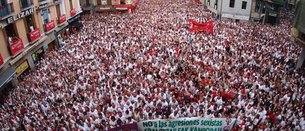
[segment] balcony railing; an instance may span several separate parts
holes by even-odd
[[[24,47],[23,43],[21,39],[17,37],[13,37],[12,40],[9,40],[10,46],[9,44],[11,55],[13,56],[19,53]]]
[[[0,6],[0,18],[4,18],[4,17],[9,15],[13,13],[14,12],[13,3],[9,3],[11,4],[8,4],[4,6]]]
[[[44,23],[44,28],[45,32],[48,32],[55,28],[55,24],[54,20],[51,20],[51,21],[45,24]]]
[[[31,42],[32,42],[36,40],[41,36],[41,33],[39,28],[36,28],[36,29],[30,32],[29,34],[29,38]]]
[[[57,22],[59,23],[57,24],[61,24],[64,23],[66,20],[66,15],[64,15],[66,14],[62,15],[58,18]]]
[[[33,1],[31,0],[21,0],[20,3],[21,8],[24,9],[28,8],[29,7],[33,6]]]

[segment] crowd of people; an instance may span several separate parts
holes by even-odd
[[[305,82],[304,78],[305,74],[304,69],[295,69],[294,67],[301,49],[290,41],[289,34],[291,28],[293,15],[286,12],[279,25],[273,26],[250,22],[238,23],[227,21],[214,21],[214,33],[193,33],[188,31],[188,18],[203,22],[212,19],[211,14],[192,1],[182,0],[142,0],[133,13],[115,14],[87,14],[82,16],[83,28],[78,32],[64,39],[64,46],[58,50],[48,53],[40,63],[37,70],[31,72],[8,96],[4,104],[0,106],[0,128],[5,130],[21,128],[29,130],[106,130],[122,125],[145,120],[158,119],[172,119],[184,117],[225,118],[237,118],[234,129],[245,130],[305,130],[305,96],[304,92]]]

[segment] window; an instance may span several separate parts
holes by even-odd
[[[72,0],[69,0],[70,7],[71,11],[73,8],[74,10]]]
[[[42,9],[41,11],[44,24],[48,23],[49,21],[49,10],[46,8]]]
[[[32,0],[20,0],[20,4],[22,9],[32,6],[33,4]]]
[[[0,0],[0,7],[7,5],[7,1],[5,0]]]
[[[31,32],[34,31],[35,28],[34,25],[33,15],[32,14],[26,17],[25,16],[26,23],[25,21],[26,24],[27,29],[26,27],[27,31],[27,32]]]
[[[247,6],[247,2],[246,1],[242,1],[242,9],[246,9]]]
[[[8,25],[5,27],[6,34],[5,32],[5,36],[8,40],[10,44],[13,40],[14,39],[18,36],[16,29],[16,27],[15,23],[12,23]]]
[[[208,0],[207,3],[210,7],[210,0]]]
[[[229,7],[234,8],[235,4],[235,0],[230,0]]]

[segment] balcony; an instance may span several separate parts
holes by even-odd
[[[27,9],[33,6],[33,1],[31,0],[21,0],[20,3],[20,5],[22,9],[23,10]]]
[[[55,28],[55,24],[54,20],[51,20],[51,21],[45,24],[44,25],[44,29],[46,33],[50,32],[51,30]]]
[[[9,44],[11,55],[14,56],[21,52],[24,48],[24,47],[23,43],[21,39],[17,37],[13,37],[10,41],[9,39]]]
[[[40,39],[41,33],[39,28],[36,28],[36,29],[30,32],[29,34],[29,38],[31,42],[33,42],[37,40],[39,37]]]
[[[65,22],[66,20],[66,15],[64,14],[62,15],[58,18],[58,24],[61,24]]]
[[[8,16],[9,16],[14,13],[13,3],[9,3],[11,4],[8,4],[4,6],[0,6],[0,17],[2,20],[6,18]]]

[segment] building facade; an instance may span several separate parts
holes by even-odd
[[[250,20],[251,14],[252,4],[252,0],[202,0],[201,2],[205,7],[206,8],[212,12],[214,18],[217,19],[226,19],[240,21],[246,21]]]
[[[0,0],[0,66],[0,89],[7,87],[14,86],[29,72],[36,69],[36,66],[42,58],[45,53],[60,47],[57,37],[70,31],[72,27],[79,25],[78,20],[82,11],[79,0]]]
[[[304,23],[305,19],[305,0],[298,0],[296,4],[296,8],[295,15],[294,23],[291,34],[293,42],[302,47],[302,51],[299,57],[298,61],[296,65],[296,68],[300,68],[303,67],[304,69],[305,63],[304,65],[305,61],[305,21]]]
[[[115,10],[114,7],[115,5],[124,4],[130,4],[135,0],[80,0],[80,4],[84,12],[85,11],[87,12],[92,11],[96,11],[98,12]]]

